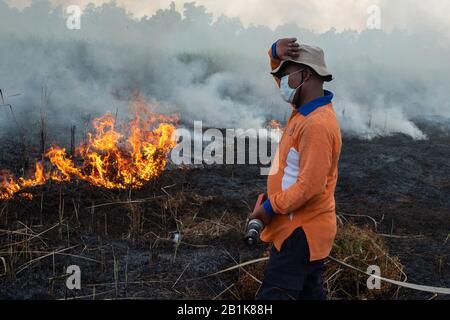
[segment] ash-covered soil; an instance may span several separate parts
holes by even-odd
[[[445,134],[428,131],[430,139],[426,141],[414,141],[404,135],[378,139],[368,142],[355,139],[346,139],[344,146],[340,168],[340,178],[336,196],[338,204],[338,212],[344,214],[367,215],[376,220],[378,232],[384,234],[391,253],[398,256],[404,266],[409,282],[425,285],[450,288],[450,138]],[[433,295],[403,289],[404,298],[431,298]],[[358,217],[359,222],[361,223],[364,217]],[[367,224],[372,222],[367,218]]]
[[[169,169],[161,178],[139,191],[107,191],[76,182],[64,185],[51,184],[31,190],[35,199],[31,201],[18,197],[11,201],[0,203],[0,299],[56,299],[73,298],[96,299],[113,298],[188,299],[241,298],[234,284],[242,270],[211,275],[216,272],[246,261],[261,257],[267,248],[263,244],[251,250],[241,242],[246,218],[253,206],[258,194],[265,191],[265,177],[260,176],[258,166],[201,166]],[[450,139],[446,134],[430,132],[428,141],[418,141],[399,135],[364,141],[349,137],[345,137],[340,170],[340,178],[336,196],[339,214],[342,219],[352,221],[360,225],[369,225],[385,236],[391,254],[399,256],[410,283],[450,288]],[[65,284],[65,268],[70,265],[79,265],[82,272],[82,290],[68,291]],[[402,289],[398,298],[445,299],[449,297]],[[2,158],[9,161],[6,166],[13,166],[9,153]],[[178,232],[182,240],[175,241]]]

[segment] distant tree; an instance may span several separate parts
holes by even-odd
[[[197,6],[194,2],[188,2],[190,3],[185,3],[183,7],[184,8],[183,12],[186,24],[187,23],[199,25],[204,25],[206,26],[211,24],[212,22],[212,14],[206,12],[206,8],[205,7],[201,5]]]
[[[147,21],[151,26],[156,27],[161,30],[170,31],[178,27],[182,20],[182,15],[176,10],[174,2],[171,2],[169,9],[161,9],[157,10],[155,14],[149,18],[146,16],[142,18],[143,22]]]

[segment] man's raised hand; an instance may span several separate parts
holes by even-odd
[[[281,39],[277,41],[276,49],[278,57],[282,60],[284,60],[295,59],[299,57],[300,46],[297,42],[297,38],[284,38],[286,39]]]

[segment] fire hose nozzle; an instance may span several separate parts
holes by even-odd
[[[250,221],[247,225],[245,238],[244,239],[248,246],[253,246],[259,241],[261,232],[264,230],[265,226],[263,222],[258,219],[254,219]],[[254,210],[258,209],[267,199],[267,195],[263,194],[259,196]]]
[[[265,227],[262,221],[257,219],[256,219],[249,221],[247,228],[247,232],[245,238],[246,243],[250,246],[252,246],[256,244],[260,238],[260,235],[264,228]]]

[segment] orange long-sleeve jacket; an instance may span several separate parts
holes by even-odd
[[[334,195],[338,177],[338,164],[342,145],[341,132],[335,112],[332,105],[333,94],[325,89],[324,96],[298,108],[295,107],[281,138],[268,180],[268,193],[269,199],[264,204],[266,211],[273,215],[272,221],[265,229],[261,235],[261,239],[266,242],[272,242],[279,252],[285,240],[299,227],[303,228],[307,238],[310,254],[310,262],[325,259],[330,254],[337,231],[335,203]],[[281,62],[277,57],[275,52],[270,48],[269,53],[272,70],[276,69]],[[280,79],[274,77],[279,86]]]

